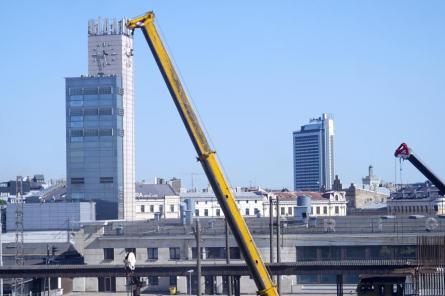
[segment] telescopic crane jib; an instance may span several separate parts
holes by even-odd
[[[183,86],[154,24],[154,12],[149,12],[144,15],[128,21],[127,27],[133,30],[137,28],[141,29],[144,35],[158,66],[193,144],[198,154],[198,158],[210,183],[218,201],[223,211],[228,224],[238,244],[247,264],[258,289],[258,295],[277,296],[278,292],[274,285],[244,220],[238,209],[234,196],[224,176],[221,168],[217,160],[215,152],[211,148],[197,118],[190,101],[185,92]]]
[[[415,167],[434,185],[439,189],[439,194],[444,196],[445,192],[445,185],[442,180],[431,171],[413,152],[411,148],[410,149],[406,143],[402,143],[395,151],[395,157],[406,159],[411,162],[411,164]]]

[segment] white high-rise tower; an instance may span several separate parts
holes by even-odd
[[[92,76],[109,75],[114,75],[122,77],[123,101],[122,120],[123,140],[122,158],[123,180],[123,194],[119,198],[118,215],[120,219],[133,220],[135,208],[135,171],[134,140],[134,113],[133,70],[133,39],[131,33],[125,26],[126,19],[119,20],[99,19],[97,20],[90,20],[88,26],[88,74]]]
[[[321,189],[330,190],[334,179],[334,122],[331,116],[324,112],[321,117],[310,120],[310,123],[302,126],[299,131],[293,131],[293,138],[294,174],[294,190],[303,190],[320,191]]]

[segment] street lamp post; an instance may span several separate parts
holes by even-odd
[[[189,295],[191,296],[192,292],[191,278],[191,274],[192,274],[194,270],[192,269],[187,271],[189,279]]]

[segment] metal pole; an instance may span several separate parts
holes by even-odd
[[[281,261],[280,239],[280,205],[279,198],[277,195],[276,202],[277,214],[276,218],[277,230],[277,263],[280,263]],[[281,289],[281,276],[279,275],[277,275],[277,289],[279,296],[281,292],[280,287]]]
[[[272,263],[274,262],[273,245],[273,199],[271,195],[269,198],[269,233],[270,239],[269,237],[270,243],[270,263]]]
[[[192,294],[191,278],[191,273],[193,272],[189,272],[189,295],[191,296]]]
[[[2,223],[0,219],[0,265],[2,268],[3,264],[3,252],[2,235],[3,237],[2,230]],[[0,278],[0,296],[3,296],[3,278]]]
[[[195,235],[197,252],[197,296],[201,296],[202,295],[201,292],[201,248],[200,239],[201,241],[200,233],[201,231],[200,226],[199,219],[196,219]]]
[[[226,263],[229,264],[230,264],[230,249],[228,237],[229,232],[228,227],[227,221],[225,221],[225,237],[226,255]],[[227,276],[227,295],[230,296],[232,295],[231,276]]]

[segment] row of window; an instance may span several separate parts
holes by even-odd
[[[116,278],[114,277],[99,277],[98,280],[98,291],[101,292],[116,292]],[[157,276],[147,276],[147,281],[150,286],[158,286],[159,284],[159,277]],[[177,277],[175,276],[170,276],[169,279],[169,285],[172,286],[177,286]]]
[[[112,136],[113,134],[113,129],[111,128],[87,128],[83,129],[71,129],[70,132],[71,137],[79,137],[108,136]],[[123,130],[120,130],[122,133],[123,134]]]
[[[321,207],[323,211],[323,214],[327,215],[328,213],[328,206],[322,206],[324,207],[317,206],[316,207],[312,207],[312,213],[319,214],[321,213]],[[335,214],[339,214],[339,206],[335,206],[334,208],[334,212]]]
[[[196,201],[195,204],[198,205],[203,203],[204,204],[208,204],[208,201]],[[249,204],[249,200],[241,201],[243,200],[239,201],[241,200],[237,200],[235,201],[239,204],[243,202],[247,204]],[[256,204],[258,203],[258,200],[256,200],[252,201]]]
[[[70,183],[73,184],[84,184],[85,182],[85,178],[81,177],[74,177],[70,179]],[[102,184],[106,184],[115,182],[113,177],[100,177],[99,182]]]
[[[113,87],[111,86],[102,86],[98,87],[81,87],[83,88],[75,87],[70,87],[68,90],[68,94],[71,96],[94,95],[92,94],[109,94],[113,93]],[[117,87],[117,89],[119,93],[123,93],[123,89],[118,89]]]
[[[226,259],[226,252],[224,247],[201,247],[201,257],[205,252],[205,259]],[[181,259],[180,251],[180,247],[169,247],[169,260],[177,260]],[[147,259],[153,261],[158,260],[158,248],[147,248]],[[104,248],[103,251],[104,256],[104,260],[109,261],[114,260],[114,248]],[[239,247],[230,247],[230,259],[241,259],[241,253]],[[192,259],[196,259],[197,256],[196,247],[192,247]],[[126,248],[125,251],[128,252],[132,252],[136,255],[136,248]]]
[[[420,213],[422,212],[427,213],[430,211],[429,210],[427,205],[421,206],[423,205],[418,205],[416,206],[395,206],[389,207],[389,210],[394,213]],[[434,211],[437,212],[438,212],[438,207],[436,204],[434,207]]]
[[[155,211],[155,205],[149,205],[149,211],[150,213],[154,213]],[[146,213],[146,207],[145,205],[141,205],[140,208],[140,212],[144,213],[145,211]],[[169,211],[171,212],[175,212],[175,204],[174,206],[173,204],[169,206]],[[162,213],[163,211],[163,205],[159,205],[159,212]]]
[[[257,208],[254,209],[253,213],[251,213],[250,208],[246,208],[244,211],[245,216],[253,215],[257,215],[261,211]],[[222,214],[222,213],[221,209],[217,208],[216,210],[215,208],[215,216],[221,216]],[[201,212],[199,209],[195,209],[195,216],[197,217],[201,216]],[[209,216],[209,209],[204,209],[202,217],[203,216]]]
[[[77,121],[82,120],[83,120],[82,116],[101,115],[113,115],[114,111],[114,109],[109,107],[105,107],[99,108],[95,107],[97,108],[71,108],[70,110],[71,120]],[[118,111],[116,112],[120,115],[123,115],[123,109],[117,109]]]

